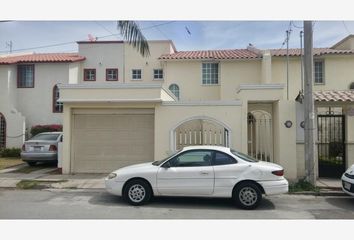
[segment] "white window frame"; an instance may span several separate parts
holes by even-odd
[[[174,84],[170,84],[169,89],[179,101],[180,97],[180,88],[178,84],[172,83]],[[174,89],[172,89],[170,88],[173,87],[178,87]]]
[[[163,80],[164,78],[164,72],[162,68],[158,69],[153,69],[153,79],[156,80]],[[158,73],[155,73],[155,71],[158,71]]]
[[[202,78],[201,76],[202,85],[219,85],[220,67],[219,62],[202,62],[201,74]],[[215,74],[213,71],[211,65],[217,64],[217,71]],[[212,79],[212,75],[215,75],[216,73],[216,82],[211,80],[213,80],[215,79]],[[206,65],[209,65],[209,68],[204,69],[205,64]],[[208,74],[206,78],[204,82],[204,74]]]
[[[137,81],[141,81],[142,79],[142,69],[132,69],[131,75],[132,74],[131,76],[132,80]],[[134,71],[140,71],[140,77],[141,78],[134,78],[134,76],[138,76],[139,74],[137,73],[134,74]]]
[[[325,83],[325,63],[324,59],[314,59],[314,69],[313,67],[314,71],[314,84],[317,85],[324,85]],[[321,62],[322,64],[322,82],[316,82],[316,62]]]

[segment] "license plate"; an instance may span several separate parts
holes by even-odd
[[[351,184],[347,182],[344,182],[344,188],[348,190],[352,189],[351,188]]]
[[[33,151],[37,152],[41,151],[41,147],[33,147]]]

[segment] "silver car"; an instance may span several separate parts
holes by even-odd
[[[31,166],[35,165],[38,162],[57,162],[58,142],[62,142],[63,134],[62,132],[47,132],[41,133],[36,135],[30,139],[25,142],[22,147],[21,156],[22,160]]]

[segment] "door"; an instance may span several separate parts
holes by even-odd
[[[135,109],[127,109],[125,110],[104,110],[100,111],[96,110],[89,111],[89,110],[74,112],[73,137],[73,157],[72,172],[95,173],[107,173],[125,166],[140,163],[154,161],[154,116],[151,111]]]
[[[213,168],[211,165],[212,151],[206,150],[190,150],[192,151],[187,151],[180,154],[168,161],[169,167],[160,167],[157,176],[157,186],[159,194],[174,196],[182,195],[193,196],[210,195],[213,193],[214,185],[214,173]]]
[[[318,115],[318,159],[319,177],[337,178],[341,178],[341,177],[345,170],[345,160],[346,162],[345,153],[345,119],[344,115],[339,115],[330,114],[326,115]]]

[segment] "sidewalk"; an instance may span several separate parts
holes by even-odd
[[[18,183],[24,180],[37,182],[39,184],[43,183],[47,188],[68,189],[104,189],[104,179],[108,174],[74,174],[70,175],[62,174],[55,174],[51,173],[56,169],[52,167],[45,168],[35,171],[28,173],[15,173],[11,172],[23,167],[20,165],[7,170],[0,173],[0,188],[15,188]]]

